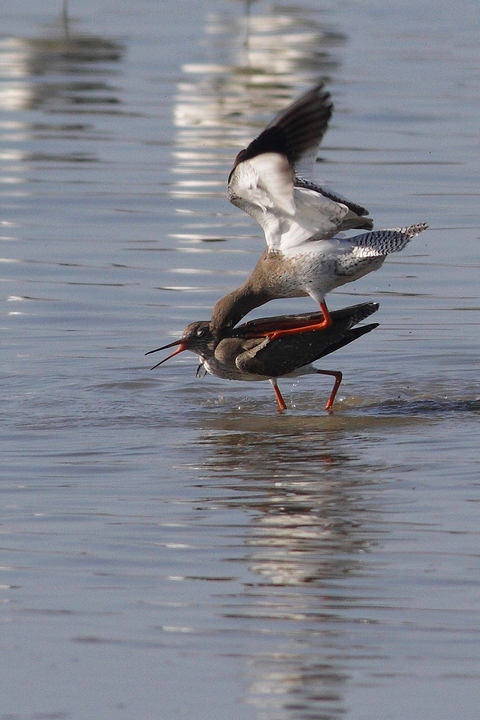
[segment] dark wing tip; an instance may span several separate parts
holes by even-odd
[[[331,312],[331,316],[335,323],[346,322],[349,327],[352,327],[379,310],[379,303],[375,302],[366,302],[343,308]]]
[[[258,137],[243,151],[237,157],[234,167],[244,160],[249,159],[266,152],[276,152],[286,155],[289,161],[293,165],[298,162],[306,151],[316,148],[320,143],[327,129],[333,109],[330,93],[326,91],[322,82],[302,95],[284,110],[280,112]]]

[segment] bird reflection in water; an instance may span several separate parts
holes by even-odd
[[[348,660],[358,654],[379,652],[374,642],[369,649],[358,646],[355,628],[364,620],[370,591],[366,558],[377,542],[378,510],[368,494],[368,477],[373,468],[359,468],[358,459],[348,451],[348,436],[320,426],[310,418],[291,417],[287,426],[253,416],[247,430],[244,422],[230,414],[216,414],[202,420],[204,430],[199,440],[205,455],[202,465],[203,508],[229,509],[236,521],[231,530],[239,545],[237,512],[248,515],[240,557],[232,552],[232,563],[248,566],[249,574],[243,571],[243,591],[226,597],[218,612],[229,618],[234,618],[254,636],[258,636],[260,650],[249,655],[247,702],[258,710],[298,718],[322,717],[334,720],[346,716],[345,687],[348,682]]]

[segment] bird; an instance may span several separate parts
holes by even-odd
[[[212,331],[220,337],[224,329],[232,328],[250,311],[274,299],[300,297],[309,295],[320,305],[321,315],[313,313],[311,319],[300,316],[302,324],[295,327],[272,329],[269,335],[273,338],[314,329],[328,328],[331,324],[331,314],[325,303],[325,295],[333,289],[360,278],[370,272],[380,268],[388,254],[402,250],[411,239],[428,227],[425,222],[411,226],[367,232],[350,238],[338,237],[313,241],[300,252],[278,252],[265,251],[249,277],[240,287],[221,298],[214,306],[210,322]]]
[[[274,390],[280,412],[287,408],[277,383],[278,378],[299,376],[316,373],[335,377],[334,385],[324,409],[331,410],[342,379],[342,372],[318,369],[311,364],[328,354],[332,353],[378,327],[378,323],[354,327],[379,309],[378,303],[366,302],[331,312],[332,323],[327,329],[306,331],[300,334],[292,334],[271,339],[271,329],[289,329],[303,323],[318,321],[322,313],[307,313],[255,319],[225,332],[220,341],[212,331],[210,321],[196,321],[186,326],[180,339],[146,353],[148,355],[177,346],[176,350],[151,368],[155,369],[179,353],[188,350],[198,355],[200,364],[197,370],[197,376],[201,370],[224,379],[246,381],[261,381],[269,380]]]
[[[221,298],[213,307],[210,329],[220,337],[224,329],[231,329],[250,311],[274,299],[311,296],[320,307],[322,315],[318,320],[312,313],[311,325],[272,330],[274,337],[302,332],[311,328],[320,329],[330,327],[331,317],[324,296],[336,287],[355,280],[380,267],[388,254],[402,250],[411,239],[428,227],[426,223],[373,231],[373,222],[365,208],[331,193],[307,178],[312,169],[318,149],[333,111],[330,93],[325,90],[324,83],[319,83],[284,110],[244,149],[237,156],[228,179],[227,196],[231,203],[248,213],[258,222],[264,231],[267,247],[250,276],[239,288]],[[356,228],[368,231],[353,237],[345,237],[338,233]]]

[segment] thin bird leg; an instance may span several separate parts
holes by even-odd
[[[296,326],[279,329],[271,331],[259,330],[257,335],[255,331],[247,333],[246,338],[267,337],[272,340],[286,336],[305,332],[309,332],[313,330],[320,330],[329,328],[333,323],[332,319],[325,302],[321,301],[320,306],[323,316],[322,320],[319,322],[315,320],[305,324],[300,324]]]
[[[287,407],[282,396],[277,384],[277,380],[273,378],[270,378],[270,382],[275,393],[278,405],[278,408],[280,412],[287,409]]]
[[[198,365],[198,366],[195,373],[195,377],[204,377],[207,375],[207,371],[204,366],[203,362]]]
[[[325,410],[330,410],[334,402],[337,393],[341,383],[343,375],[341,371],[337,371],[317,370],[316,372],[319,374],[329,375],[335,377],[335,383],[329,398],[325,407]]]

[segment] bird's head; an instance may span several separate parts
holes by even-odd
[[[215,337],[210,327],[210,321],[197,321],[186,326],[180,339],[148,352],[145,354],[147,355],[174,347],[177,347],[172,353],[155,365],[150,369],[154,369],[176,355],[186,350],[193,352],[202,360],[206,360],[210,358],[214,351]]]

